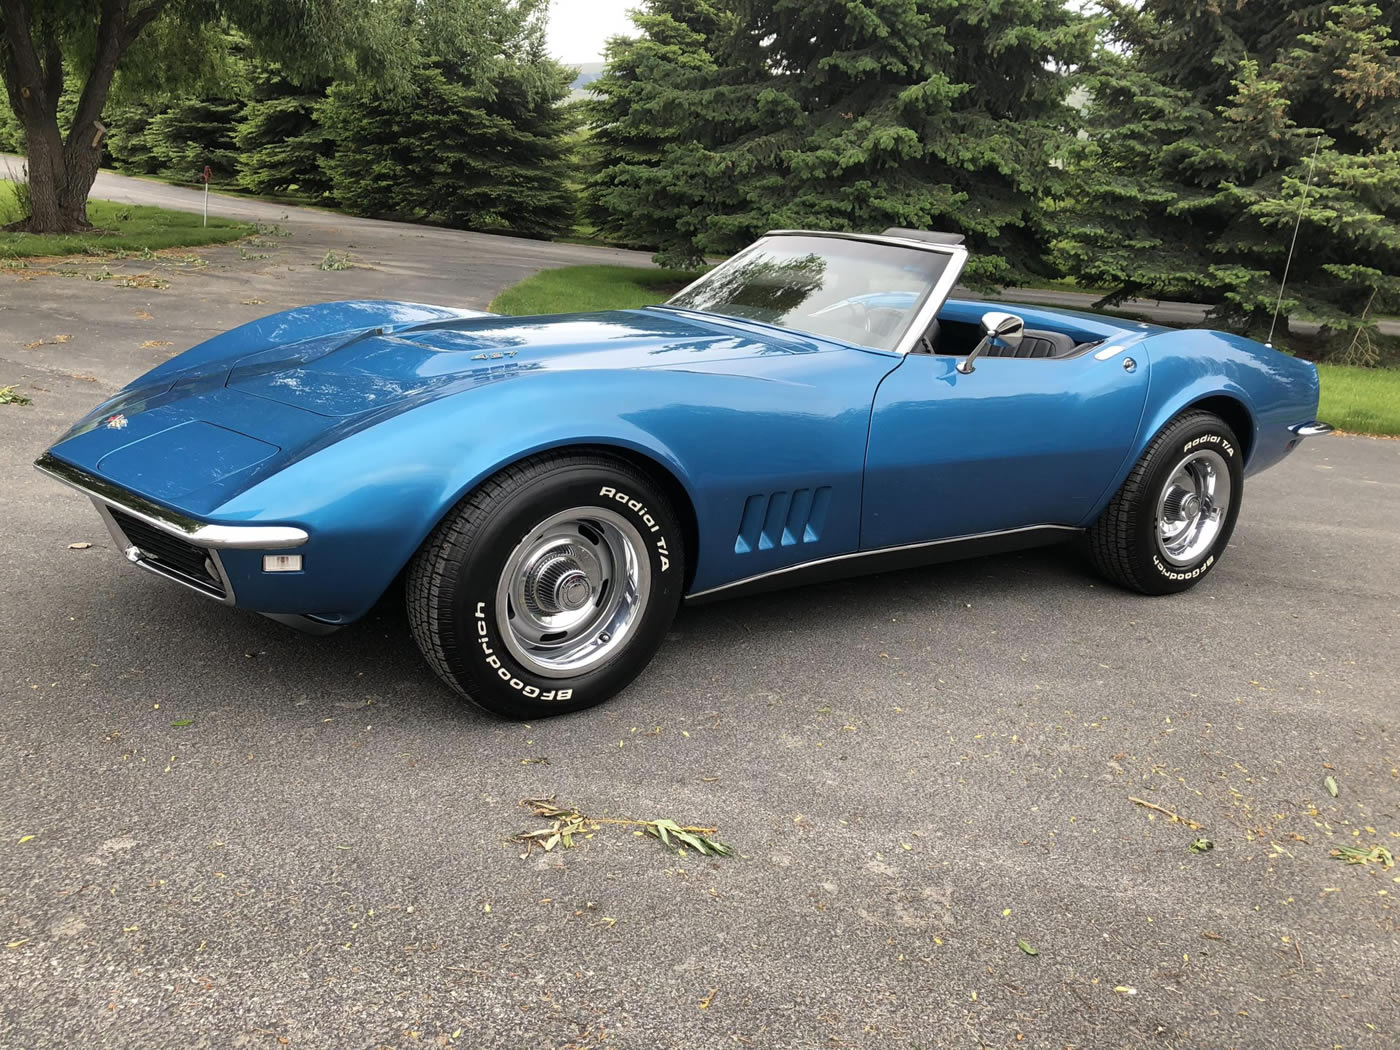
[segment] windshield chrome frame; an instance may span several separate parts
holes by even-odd
[[[769,237],[793,236],[856,240],[945,255],[949,261],[943,272],[934,283],[894,347],[889,350],[857,344],[859,348],[873,352],[906,355],[916,348],[919,341],[951,294],[968,260],[968,250],[962,245],[943,244],[883,235],[813,230],[784,229],[770,231],[719,265],[735,261],[754,251]],[[672,298],[683,294],[708,277],[708,272],[682,288]],[[827,339],[821,335],[796,329],[785,329],[811,338]],[[726,315],[709,314],[705,311],[688,310],[701,315],[721,317]],[[658,305],[668,306],[669,301]],[[679,310],[686,308],[668,307]]]

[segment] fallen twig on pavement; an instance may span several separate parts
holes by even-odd
[[[1201,824],[1154,803],[1135,797],[1129,797],[1128,801],[1168,816],[1172,821],[1181,823],[1194,830],[1203,830],[1205,826]]]

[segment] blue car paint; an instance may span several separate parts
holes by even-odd
[[[1145,366],[1125,374],[1120,358],[1101,360],[1089,353],[1065,360],[998,357],[980,359],[970,375],[956,371],[957,357],[912,354],[880,384],[872,413],[867,461],[861,547],[869,549],[1045,524],[1079,524],[1091,519],[1133,444],[1146,399],[1149,371]]]
[[[1280,461],[1298,442],[1288,427],[1313,419],[1317,409],[1320,388],[1317,370],[1311,363],[1288,356],[1240,336],[1199,330],[1167,331],[1143,344],[1154,365],[1147,407],[1134,446],[1143,449],[1157,432],[1185,408],[1211,397],[1226,396],[1246,407],[1252,423],[1249,434],[1237,434],[1247,445],[1246,474],[1255,474]],[[1121,473],[1126,477],[1131,461]]]
[[[225,333],[155,368],[79,422],[52,450],[57,457],[182,512],[219,524],[295,524],[309,533],[303,573],[263,574],[260,551],[228,550],[221,555],[240,607],[350,622],[369,609],[441,518],[470,490],[505,465],[547,449],[584,445],[610,447],[649,461],[672,476],[693,510],[698,542],[688,591],[694,593],[802,562],[903,542],[1010,527],[1051,515],[1065,525],[1091,522],[1158,428],[1190,402],[1222,394],[1238,397],[1256,421],[1249,467],[1260,470],[1290,448],[1287,426],[1312,418],[1318,386],[1313,367],[1233,336],[1169,330],[1103,317],[1008,305],[1031,328],[1048,328],[1130,349],[1142,367],[1126,377],[1119,361],[983,359],[969,377],[954,372],[951,358],[870,350],[746,322],[663,309],[513,319],[406,303],[352,302],[298,308]],[[971,321],[996,304],[948,300],[940,319]],[[1044,480],[1054,471],[1075,479],[1058,490]],[[181,464],[192,457],[213,460],[190,473]],[[101,424],[117,412],[126,417],[120,431]],[[1033,455],[1029,463],[1017,464],[1017,441]],[[160,442],[172,440],[187,450],[181,458]]]
[[[863,451],[869,416],[869,391],[897,360],[862,353],[826,352],[806,356],[768,355],[750,361],[744,375],[734,375],[719,364],[635,370],[551,371],[483,386],[472,393],[469,422],[452,399],[437,400],[342,439],[242,492],[220,508],[220,521],[293,523],[311,532],[306,564],[336,566],[329,579],[309,580],[304,596],[253,570],[247,581],[232,580],[239,599],[265,611],[287,611],[315,599],[317,615],[363,612],[379,595],[444,512],[501,465],[552,448],[577,445],[611,446],[643,455],[680,478],[699,524],[693,589],[702,589],[789,563],[855,550],[858,539]],[[736,554],[736,539],[747,500],[753,494],[829,487],[828,512],[817,535],[799,544]]]

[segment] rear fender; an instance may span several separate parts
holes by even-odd
[[[1089,521],[1102,511],[1156,436],[1176,417],[1198,404],[1217,398],[1227,398],[1241,406],[1250,423],[1246,432],[1236,434],[1244,446],[1246,474],[1254,474],[1279,461],[1297,442],[1287,427],[1316,417],[1318,390],[1316,369],[1310,364],[1238,335],[1202,330],[1182,330],[1153,336],[1141,342],[1134,351],[1150,358],[1151,372],[1146,406],[1132,452]]]

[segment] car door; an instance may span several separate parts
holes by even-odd
[[[1146,357],[1129,350],[1106,356],[1090,352],[1067,358],[980,357],[970,375],[957,372],[958,357],[912,353],[880,384],[872,409],[862,508],[861,548],[865,550],[1042,525],[1083,525],[1125,463],[1144,407],[1149,369]]]

